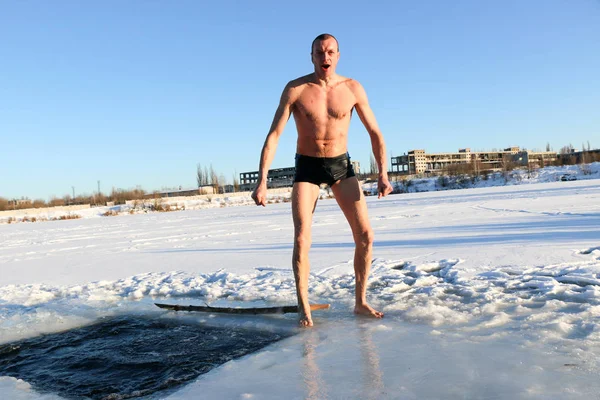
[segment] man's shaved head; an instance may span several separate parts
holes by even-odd
[[[315,43],[316,43],[323,40],[329,39],[331,38],[335,40],[337,45],[337,50],[339,53],[339,44],[336,38],[332,35],[327,33],[322,33],[324,34],[321,34],[314,39],[311,45],[311,55],[313,51]]]

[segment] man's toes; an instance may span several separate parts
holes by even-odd
[[[355,313],[360,315],[377,318],[383,318],[384,313],[374,310],[372,307],[368,306],[364,306],[360,307],[355,307]]]

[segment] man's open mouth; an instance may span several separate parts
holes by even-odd
[[[331,66],[328,64],[323,64],[322,67],[322,68],[326,70]]]

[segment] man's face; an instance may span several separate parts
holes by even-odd
[[[323,77],[327,77],[333,75],[339,58],[338,44],[334,38],[328,38],[323,40],[315,42],[312,51],[312,61],[318,76]]]

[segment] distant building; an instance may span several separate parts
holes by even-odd
[[[587,163],[595,161],[600,160],[600,149],[577,151],[573,148],[572,151],[567,153],[562,154],[558,154],[558,159],[564,164],[572,164]]]
[[[220,194],[230,193],[234,193],[235,191],[235,186],[231,184],[227,184],[220,186]]]
[[[412,150],[404,155],[391,158],[391,166],[392,172],[409,175],[416,174],[430,174],[440,173],[446,170],[452,165],[472,163],[477,163],[479,168],[483,170],[497,170],[502,169],[503,163],[510,162],[520,165],[535,165],[540,166],[556,160],[558,155],[554,152],[534,152],[526,150],[522,150],[518,147],[510,147],[500,151],[478,152],[473,152],[468,148],[460,149],[455,153],[426,153],[425,150]]]
[[[267,178],[267,188],[292,187],[295,174],[295,167],[289,167],[287,168],[272,169],[268,171]],[[258,180],[259,173],[257,170],[252,172],[248,172],[240,173],[240,191],[250,191],[254,189]]]
[[[174,197],[193,196],[207,194],[214,194],[215,192],[214,187],[210,185],[206,185],[201,187],[192,189],[170,190],[157,191],[152,193],[148,193],[143,197],[148,198],[152,198],[159,197],[163,198]]]
[[[8,200],[8,205],[11,206],[16,206],[20,207],[30,205],[32,204],[32,201],[30,199],[26,198],[22,198],[20,199],[16,199]]]
[[[267,188],[292,187],[295,175],[295,167],[288,167],[286,168],[272,169],[268,171],[267,178]],[[254,189],[258,180],[259,175],[258,171],[248,172],[240,173],[240,191],[250,191]],[[356,175],[360,174],[360,162],[356,161],[351,161]]]

